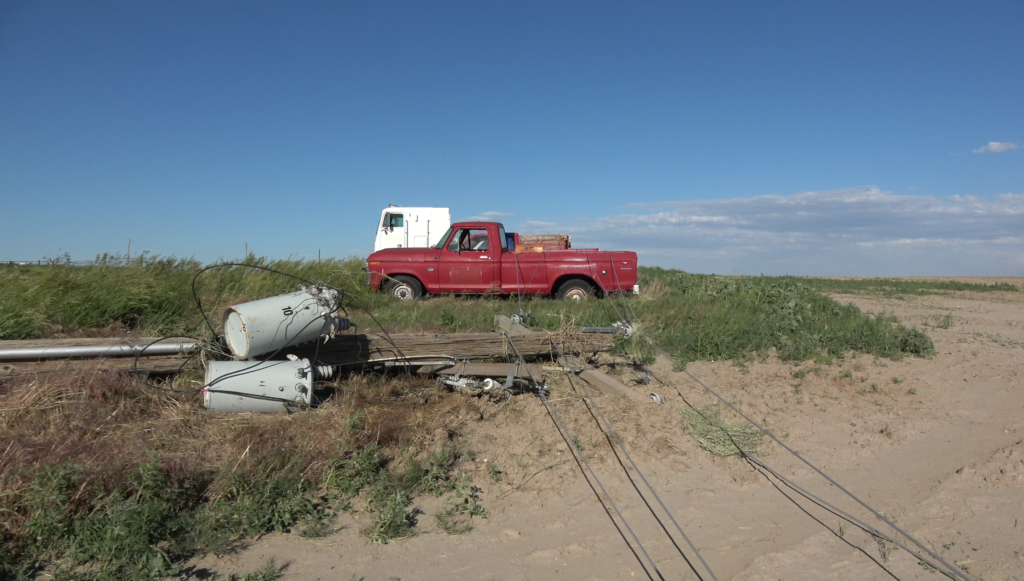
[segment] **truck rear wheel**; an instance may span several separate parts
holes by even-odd
[[[399,275],[390,279],[387,286],[388,292],[394,297],[399,300],[414,300],[420,298],[423,294],[422,286],[415,278],[403,275]]]
[[[557,292],[556,297],[561,300],[585,301],[594,295],[594,290],[592,285],[586,281],[581,279],[569,279],[560,286]]]

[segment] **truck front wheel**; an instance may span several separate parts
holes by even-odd
[[[415,278],[403,275],[399,275],[390,279],[387,286],[387,291],[398,300],[414,300],[420,298],[423,294],[422,286]]]
[[[588,282],[581,279],[570,279],[563,283],[559,288],[556,295],[558,299],[563,300],[585,301],[594,295],[594,288]]]

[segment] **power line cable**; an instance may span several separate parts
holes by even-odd
[[[704,567],[715,581],[719,581],[717,577],[689,537],[683,530],[671,512],[646,478],[624,445],[616,432],[586,388],[580,384],[581,390],[588,403],[600,418],[599,427],[600,423],[604,424],[604,432],[610,436],[622,451],[634,469],[663,510],[669,517],[690,548],[696,555]],[[559,344],[549,332],[548,334],[560,357],[568,367],[569,362]],[[568,376],[570,385],[576,390],[576,385],[573,381],[573,376],[570,372]],[[666,529],[666,534],[671,538]],[[684,559],[688,560],[684,554]],[[699,575],[695,570],[695,574]]]
[[[159,386],[150,382],[145,379],[138,369],[140,358],[146,350],[154,345],[169,339],[192,339],[200,343],[191,355],[183,361],[177,370],[176,375],[182,373],[186,365],[202,351],[205,340],[198,337],[181,335],[179,336],[169,336],[161,337],[147,344],[140,349],[135,351],[132,368],[132,374],[141,379],[145,385],[154,389],[175,393],[194,393],[200,391],[201,388],[178,389],[173,387],[174,381],[172,378],[170,388]]]
[[[613,308],[620,321],[626,321],[626,319],[615,304],[614,299],[607,290],[601,281],[599,276],[597,276],[597,267],[594,261],[593,261],[589,252],[584,252],[589,264],[588,267],[593,275],[593,278],[604,296],[608,297]],[[613,271],[614,269],[614,265],[612,265]]]
[[[195,302],[207,326],[211,332],[215,340],[219,339],[219,335],[207,316],[196,289],[196,283],[200,275],[208,271],[215,269],[229,267],[240,267],[261,270],[292,278],[313,286],[322,286],[342,293],[344,291],[325,285],[320,285],[307,279],[272,268],[254,264],[228,262],[230,263],[219,263],[205,267],[196,272],[191,283],[191,288]]]
[[[660,353],[671,361],[676,368],[681,370],[694,381],[718,399],[741,417],[770,438],[791,454],[828,481],[833,485],[911,542],[945,567],[946,571],[938,567],[934,567],[950,578],[971,581],[970,577],[948,564],[937,554],[851,492],[779,439],[771,432],[750,418],[722,396],[698,379],[684,367],[679,365],[667,352],[645,335],[640,336]],[[743,453],[742,447],[736,447]],[[911,552],[912,555],[919,556],[915,553]]]
[[[771,433],[742,413],[729,402],[691,374],[648,337],[643,335],[644,340],[661,353],[670,359],[676,367],[682,370],[691,378],[757,428],[778,443],[785,449],[809,466],[834,485],[870,511],[877,517],[897,531],[942,564],[948,571],[942,573],[954,579],[969,579],[958,570],[953,568],[936,554],[865,503],[782,442]],[[942,569],[898,540],[883,533],[791,482],[759,460],[753,457],[734,442],[734,445],[747,460],[768,471],[792,488],[809,499],[830,510],[873,535],[893,543],[938,570]],[[628,322],[632,324],[632,313],[627,301],[623,297],[624,307],[629,316]],[[681,398],[703,418],[703,414],[688,402],[677,389]],[[612,262],[612,267],[617,286],[622,287]],[[725,433],[732,440],[731,434]],[[616,307],[616,313],[621,315]]]
[[[582,459],[589,473],[600,489],[602,494],[607,498],[609,503],[644,555],[659,578],[664,581],[664,577],[653,560],[608,493],[592,468],[585,455],[579,447],[570,445],[570,452]],[[537,390],[542,402],[556,424],[556,428],[563,434],[570,434],[554,408],[547,399],[541,390]],[[525,364],[525,360],[508,334],[502,331],[517,356],[519,361],[525,368],[530,378],[532,384],[536,387],[538,383],[532,373],[529,366]],[[650,578],[650,574],[641,560],[640,562]]]
[[[897,539],[878,530],[838,507],[814,494],[788,479],[759,459],[750,454],[739,445],[728,431],[723,428],[719,427],[725,436],[729,439],[740,454],[756,470],[760,470],[762,474],[769,473],[794,491],[813,503],[854,525],[873,536],[892,543],[903,549],[916,558],[932,567],[950,578],[956,578],[945,571],[927,557],[906,546]],[[677,387],[674,388],[682,401],[710,425],[714,425],[701,410],[697,408],[684,397]],[[648,373],[664,386],[665,384],[662,380],[648,370]],[[789,499],[799,506],[794,500],[780,490]],[[773,486],[778,487],[773,481]]]
[[[955,578],[944,571],[927,557],[915,551],[901,542],[896,537],[888,535],[871,526],[845,511],[814,494],[785,477],[763,462],[749,454],[743,453],[744,458],[755,466],[766,471],[790,488],[802,496],[832,513],[858,527],[871,535],[892,543],[904,550],[911,555],[951,578]]]

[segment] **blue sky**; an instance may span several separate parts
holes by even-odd
[[[131,249],[211,260],[241,256],[245,247],[270,257],[365,255],[371,250],[375,223],[386,204],[451,206],[453,218],[497,215],[512,231],[572,233],[576,246],[637,250],[643,263],[700,272],[829,275],[1024,275],[1024,45],[1024,3],[1008,2],[709,3],[513,2],[122,2],[1,2],[0,9],[0,260],[35,259],[68,251],[74,260]]]

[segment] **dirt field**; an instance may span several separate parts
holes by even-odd
[[[925,328],[938,348],[935,357],[895,362],[862,355],[821,367],[810,362],[796,366],[771,358],[742,365],[726,362],[692,364],[688,369],[864,500],[976,580],[1024,579],[1024,293],[960,293],[914,297],[835,296],[872,313],[891,312],[907,324]],[[458,446],[475,454],[462,468],[480,489],[487,519],[474,519],[474,530],[458,537],[441,532],[433,515],[441,509],[441,500],[420,499],[419,535],[385,545],[370,544],[359,532],[369,516],[357,512],[340,516],[335,533],[316,540],[281,534],[264,537],[237,555],[206,558],[193,564],[198,575],[207,567],[223,574],[255,570],[271,556],[286,564],[285,579],[483,579],[658,579],[657,573],[646,570],[595,494],[540,401],[528,394],[501,404],[484,404],[478,417],[452,419]],[[773,483],[739,458],[717,459],[698,447],[683,425],[680,394],[697,407],[714,402],[698,385],[660,359],[653,372],[665,384],[635,389],[662,393],[665,406],[597,396],[596,400],[632,456],[719,579],[945,579],[899,549],[878,540]],[[550,399],[665,579],[710,579],[669,520],[656,511],[697,572],[682,557],[631,484],[585,404],[562,379],[555,378]],[[887,527],[775,444],[762,447],[761,458],[780,473],[885,532]],[[636,484],[655,508],[657,504],[638,478]],[[501,471],[501,482],[494,482],[490,465]],[[1024,279],[998,279],[1022,286]],[[633,379],[627,370],[618,379]]]

